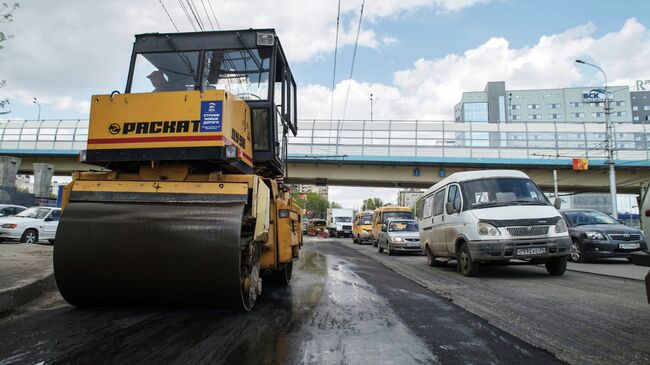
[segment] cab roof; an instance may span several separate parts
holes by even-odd
[[[406,211],[410,212],[412,211],[411,208],[407,207],[399,206],[384,206],[382,207],[376,208],[375,211],[385,212],[390,211]]]

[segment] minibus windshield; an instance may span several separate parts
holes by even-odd
[[[550,205],[549,201],[534,183],[530,179],[514,178],[485,178],[461,183],[462,191],[464,200],[468,209],[472,209],[512,205]]]
[[[410,212],[406,211],[389,211],[383,213],[383,221],[382,223],[386,222],[390,219],[397,219],[412,220],[414,215]]]
[[[361,225],[371,225],[372,223],[372,215],[365,215],[361,217],[360,222]]]

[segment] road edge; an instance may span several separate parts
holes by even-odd
[[[21,285],[6,289],[0,291],[0,313],[6,312],[11,310],[34,299],[46,291],[48,291],[56,287],[56,283],[53,270],[45,275],[31,282]]]
[[[570,268],[567,266],[567,271],[578,272],[588,274],[603,276],[613,278],[624,280],[638,281],[643,282],[646,280],[642,279],[641,279],[626,277],[614,275],[609,274],[599,273],[588,271],[574,269]]]

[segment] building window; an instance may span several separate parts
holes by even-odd
[[[561,104],[559,103],[551,103],[549,104],[548,105],[548,109],[557,109],[561,108]]]
[[[488,104],[485,102],[478,102],[476,103],[465,103],[464,106],[463,120],[470,122],[488,122]]]
[[[529,104],[527,105],[528,109],[541,109],[541,104]]]
[[[643,107],[644,112],[645,111],[649,111],[650,109],[650,105],[647,105]]]
[[[522,118],[522,116],[518,114],[514,114],[511,116],[512,120],[521,120]]]
[[[619,101],[615,103],[617,107],[618,106],[625,106],[626,104],[626,102],[624,101]]]
[[[598,117],[602,117],[604,116],[604,112],[593,112],[592,111],[591,116],[595,118]]]
[[[570,118],[584,118],[584,113],[570,113]]]
[[[560,119],[562,118],[562,114],[560,113],[557,113],[553,114],[548,114],[548,118],[551,119]]]
[[[613,117],[614,116],[624,117],[626,116],[626,112],[624,111],[620,111],[622,112],[613,112],[611,113]]]
[[[633,119],[635,121],[639,121],[639,116],[634,116]]]
[[[509,108],[511,110],[519,110],[521,109],[521,105],[519,104],[511,104]]]
[[[542,118],[542,114],[529,114],[528,117],[528,119],[535,120],[541,120]]]
[[[506,120],[506,111],[505,96],[499,96],[499,122],[505,122]]]
[[[632,109],[634,111],[638,111],[638,106],[633,106]]]
[[[583,107],[584,105],[584,103],[582,102],[569,102],[569,106],[572,107]]]

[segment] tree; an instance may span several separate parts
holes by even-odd
[[[372,198],[371,198],[364,200],[363,204],[361,209],[364,210],[376,210],[374,209],[384,206],[383,202],[380,198],[376,197]]]
[[[291,196],[294,200],[299,206],[307,211],[305,216],[308,218],[318,218],[325,219],[327,211],[327,209],[331,206],[327,199],[323,198],[319,194],[310,192],[304,193],[292,192]],[[301,199],[304,197],[306,199]]]
[[[3,2],[0,6],[0,24],[5,23],[13,22],[13,13],[19,6],[18,2],[11,5]],[[6,114],[11,112],[5,109],[10,103],[9,99],[0,97],[0,114]],[[2,44],[5,41],[13,37],[13,35],[8,35],[1,31],[0,32],[0,49],[4,48]],[[0,80],[0,89],[4,88],[7,84],[6,80]]]
[[[415,214],[417,218],[421,218],[419,215],[421,211],[421,207],[423,199],[423,197],[421,197],[416,201],[415,208]]]
[[[342,208],[341,204],[340,204],[336,202],[330,202],[330,203],[329,207],[332,208]]]

